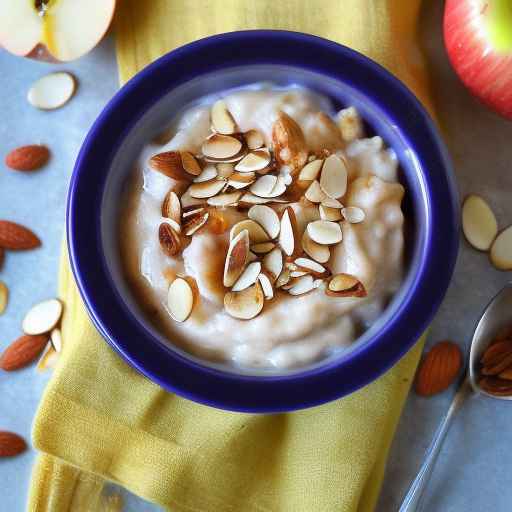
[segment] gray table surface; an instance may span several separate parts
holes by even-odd
[[[31,227],[43,238],[43,247],[36,251],[8,255],[0,277],[11,289],[9,308],[0,318],[0,351],[19,335],[21,319],[30,305],[45,298],[54,296],[67,186],[76,155],[87,130],[106,102],[116,91],[118,83],[113,41],[107,38],[97,49],[78,61],[67,65],[51,65],[18,59],[0,50],[0,157],[19,145],[39,142],[48,144],[53,153],[51,163],[42,171],[29,175],[8,171],[0,163],[0,218],[14,220]],[[512,123],[502,120],[479,105],[463,88],[450,68],[442,45],[440,25],[442,6],[440,2],[432,2],[422,15],[422,36],[432,70],[432,85],[438,113],[454,164],[461,197],[470,192],[482,193],[491,202],[502,228],[512,221],[512,143]],[[512,445],[512,406],[489,399],[473,399],[466,405],[451,429],[428,490],[424,510],[435,512],[478,512],[490,510],[503,512],[511,510],[512,493],[510,473],[512,466],[512,452],[505,447]],[[462,241],[456,272],[447,295],[431,329],[428,344],[447,338],[455,340],[463,347],[467,347],[474,323],[485,303],[511,276],[493,269],[486,256],[473,250]],[[451,392],[427,399],[410,394],[393,443],[381,496],[377,511],[394,512],[418,468],[435,429],[450,403]],[[0,428],[15,431],[29,439],[32,419],[49,375],[28,369],[14,374],[0,373]],[[26,92],[31,83],[51,69],[71,70],[80,82],[76,97],[60,111],[38,112],[25,101]],[[33,449],[18,458],[0,461],[0,511],[13,512],[24,510],[31,468],[36,454]],[[151,511],[159,509],[123,491],[127,511]]]

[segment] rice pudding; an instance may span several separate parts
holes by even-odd
[[[282,88],[259,84],[206,99],[186,109],[164,134],[144,147],[128,184],[120,236],[120,248],[126,274],[139,303],[171,343],[203,359],[224,362],[239,368],[297,368],[328,356],[349,345],[380,316],[403,279],[404,216],[400,207],[405,188],[398,182],[396,154],[377,136],[367,138],[357,110],[351,106],[336,113],[327,99],[301,87]]]

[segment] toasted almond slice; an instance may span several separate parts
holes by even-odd
[[[358,207],[351,206],[347,207],[344,207],[341,211],[344,218],[350,223],[359,223],[364,221],[366,216],[365,211]],[[333,219],[328,219],[331,220]]]
[[[345,142],[351,142],[356,139],[363,137],[364,133],[362,121],[355,107],[349,107],[342,110],[338,113],[338,125],[342,137]]]
[[[250,150],[261,148],[264,144],[264,138],[262,134],[257,130],[254,129],[244,133],[244,135],[247,145]]]
[[[202,150],[203,154],[207,157],[218,159],[226,159],[237,156],[242,148],[242,142],[236,138],[231,136],[216,133],[205,139],[207,140],[203,143]]]
[[[249,233],[247,229],[243,229],[231,240],[226,257],[224,270],[223,281],[224,286],[231,287],[242,273],[246,266],[249,252]]]
[[[294,295],[302,295],[311,291],[314,289],[314,281],[312,275],[305,275],[297,278],[294,282],[292,287],[288,291],[289,294]]]
[[[225,207],[237,204],[242,194],[241,190],[229,193],[223,193],[208,199],[207,202],[209,205],[217,207]]]
[[[316,277],[324,277],[328,275],[328,270],[317,262],[313,260],[308,258],[301,257],[294,260],[295,265],[296,264],[299,270],[304,270],[310,273]]]
[[[179,198],[177,194],[171,189],[166,195],[162,204],[161,210],[162,216],[171,219],[176,222],[179,226],[181,222],[181,203]]]
[[[509,226],[498,234],[491,247],[490,252],[490,260],[495,267],[500,270],[512,270],[512,226]]]
[[[280,249],[276,247],[264,256],[263,261],[263,268],[271,275],[274,280],[282,273],[283,267],[283,257],[282,253]]]
[[[304,276],[308,274],[309,274],[309,272],[304,270],[290,270],[290,277],[292,278],[296,278]]]
[[[320,278],[319,279],[315,279],[313,283],[314,288],[325,288],[325,280]]]
[[[169,224],[172,229],[178,233],[182,232],[181,231],[181,226],[179,223],[172,219],[168,218],[163,218],[161,219],[162,223],[166,223]]]
[[[159,233],[158,233],[160,245],[164,253],[168,256],[173,257],[181,251],[182,247],[182,240],[178,232],[172,228],[170,224],[166,222],[162,222],[159,227]]]
[[[241,172],[253,172],[261,170],[267,167],[271,160],[270,151],[266,148],[262,149],[256,150],[250,152],[241,160],[235,165],[235,170]]]
[[[47,343],[47,344],[42,353],[36,365],[37,372],[42,372],[54,368],[58,360],[59,356],[52,343]]]
[[[37,335],[46,333],[52,330],[60,320],[62,313],[62,303],[57,299],[51,299],[39,303],[32,307],[25,316],[22,323],[23,333],[31,335]]]
[[[244,157],[247,153],[247,149],[245,147],[241,147],[243,148],[236,154],[231,157],[227,158],[218,159],[216,158],[205,156],[205,161],[216,164],[224,163],[225,164],[233,164],[233,165]]]
[[[290,174],[286,174],[282,176],[281,175],[283,183],[286,187],[291,185],[293,183],[293,179],[291,175]]]
[[[258,257],[255,253],[250,250],[249,251],[248,257],[247,261],[247,264],[249,264],[253,262],[258,261]]]
[[[271,251],[275,246],[275,244],[271,242],[264,242],[266,243],[261,243],[252,245],[251,248],[252,251],[257,254],[265,254]]]
[[[319,244],[311,239],[306,230],[303,235],[302,240],[302,247],[308,256],[320,263],[327,263],[330,258],[330,250],[328,246]]]
[[[218,176],[218,172],[215,166],[210,164],[205,167],[199,175],[195,178],[193,179],[194,183],[199,183],[209,181],[214,179]]]
[[[197,207],[191,207],[191,209],[183,211],[182,218],[185,219],[188,217],[196,215],[203,211],[204,211],[205,208],[204,207],[200,207],[196,208]]]
[[[181,195],[180,199],[182,207],[182,211],[189,208],[193,208],[203,206],[207,203],[203,198],[195,198],[191,196],[189,188],[187,188],[185,192]]]
[[[289,269],[283,269],[283,270],[280,274],[275,283],[275,287],[278,288],[285,286],[289,283],[291,278]]]
[[[263,205],[254,205],[249,209],[248,213],[248,217],[262,226],[271,239],[275,239],[279,235],[280,227],[280,221],[278,216],[276,212],[271,208],[267,206]]]
[[[320,218],[323,220],[334,221],[338,221],[343,219],[343,217],[341,213],[341,210],[337,208],[331,208],[320,204],[319,208]]]
[[[221,180],[214,179],[206,182],[197,183],[191,184],[188,190],[190,194],[193,198],[200,199],[208,198],[214,196],[219,193],[224,188],[225,182]]]
[[[256,222],[250,219],[246,219],[237,223],[231,228],[230,235],[230,239],[233,240],[235,236],[243,230],[247,230],[249,235],[250,242],[253,244],[268,242],[270,239],[268,235],[262,227]]]
[[[182,162],[180,152],[176,151],[166,151],[168,152],[163,152],[153,155],[149,160],[149,166],[153,169],[169,177],[178,181],[190,181],[193,179],[193,175],[189,174],[184,168]]]
[[[272,127],[272,137],[275,157],[280,165],[285,165],[291,168],[292,174],[296,173],[305,165],[308,155],[305,139],[302,130],[295,120],[285,113],[279,110],[277,118]]]
[[[227,313],[235,318],[247,320],[256,317],[262,310],[264,303],[264,295],[259,281],[256,281],[256,283],[248,288],[239,292],[234,292],[232,291],[225,294],[224,299],[224,306]]]
[[[56,352],[60,353],[62,349],[62,338],[61,331],[59,328],[55,328],[51,331],[50,338],[51,344],[52,344]]]
[[[271,279],[265,272],[261,272],[258,276],[258,279],[262,288],[263,293],[265,298],[265,300],[272,300],[274,297],[274,292]]]
[[[234,165],[233,163],[221,162],[223,163],[219,163],[215,164],[218,174],[219,177],[228,178],[233,174],[234,170]]]
[[[345,195],[347,187],[348,174],[345,162],[336,155],[332,154],[326,159],[323,166],[320,181],[320,185],[325,194],[333,199],[337,199]]]
[[[331,277],[325,292],[327,295],[340,297],[365,297],[367,294],[364,286],[356,277],[349,274],[340,273]]]
[[[274,198],[278,197],[286,192],[286,178],[283,176],[278,176],[277,179],[276,183],[271,192],[269,197]],[[289,174],[288,177],[290,177]]]
[[[311,184],[307,189],[305,193],[305,198],[314,203],[319,203],[323,201],[327,197],[325,193],[321,188],[319,182],[315,180]]]
[[[263,198],[253,194],[251,192],[247,192],[241,197],[240,202],[242,204],[248,205],[259,204],[264,204],[268,203],[273,202],[273,198]]]
[[[258,196],[266,198],[271,197],[272,190],[273,190],[277,182],[277,177],[273,175],[265,175],[258,178],[255,183],[252,184],[250,188],[250,192]]]
[[[342,232],[338,223],[322,220],[310,222],[307,226],[307,233],[312,240],[323,245],[329,245],[338,243],[342,241]]]
[[[209,218],[209,212],[205,212],[194,216],[188,217],[184,219],[183,226],[183,231],[186,236],[191,236],[195,233],[202,227],[205,225]]]
[[[259,261],[255,261],[248,264],[238,279],[233,286],[232,289],[233,292],[241,291],[253,285],[256,281],[261,271],[261,264]]]
[[[297,223],[294,210],[290,207],[287,207],[282,214],[279,238],[280,245],[286,255],[291,256],[298,251],[299,244]]]
[[[30,88],[28,92],[27,98],[30,104],[37,108],[44,110],[52,110],[61,107],[69,101],[75,92],[76,82],[74,78],[70,73],[64,72],[53,72],[38,79]]]
[[[247,187],[256,181],[256,177],[255,173],[245,173],[235,172],[228,178],[228,184],[234,188],[239,189]]]
[[[228,135],[232,134],[236,132],[236,124],[224,101],[222,100],[218,100],[213,104],[211,111],[211,120],[215,131],[221,134]]]
[[[189,283],[183,278],[179,277],[171,283],[168,291],[167,300],[167,305],[170,313],[173,319],[178,322],[184,322],[190,315],[192,311],[194,302],[194,296],[193,291]]]
[[[305,165],[300,172],[298,178],[298,183],[301,188],[305,189],[309,187],[313,181],[317,180],[318,177],[323,164],[323,159],[318,159],[310,162]]]
[[[477,195],[469,195],[465,200],[462,207],[462,227],[465,237],[472,246],[478,250],[487,251],[490,247],[498,232],[498,227],[496,218],[492,210],[486,201],[481,197]]]
[[[9,294],[9,290],[6,284],[2,281],[0,281],[0,316],[4,312],[7,306]]]
[[[184,151],[180,151],[180,153],[182,164],[186,172],[195,176],[200,175],[202,171],[201,167],[194,156],[190,152]]]
[[[325,196],[323,200],[322,198],[321,204],[326,207],[331,208],[335,208],[340,209],[344,207],[343,204],[336,199],[331,198],[327,196]]]

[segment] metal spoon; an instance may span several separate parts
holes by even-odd
[[[495,399],[512,400],[512,396],[495,396],[481,389],[478,383],[478,364],[483,353],[489,343],[503,328],[510,327],[512,323],[512,282],[506,285],[490,302],[483,312],[476,326],[470,347],[468,368],[462,380],[450,406],[445,416],[437,430],[430,446],[426,453],[425,459],[415,479],[412,483],[398,512],[412,512],[420,510],[420,502],[431,475],[443,442],[455,415],[469,396],[481,394]]]

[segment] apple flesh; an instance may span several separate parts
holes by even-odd
[[[444,37],[446,49],[453,67],[463,82],[472,93],[484,103],[503,116],[512,119],[512,0],[446,0],[444,15]]]
[[[96,46],[102,38],[110,25],[115,7],[115,0],[1,0],[0,5],[0,45],[13,54],[42,60],[57,61],[70,61],[78,58],[86,53]]]

